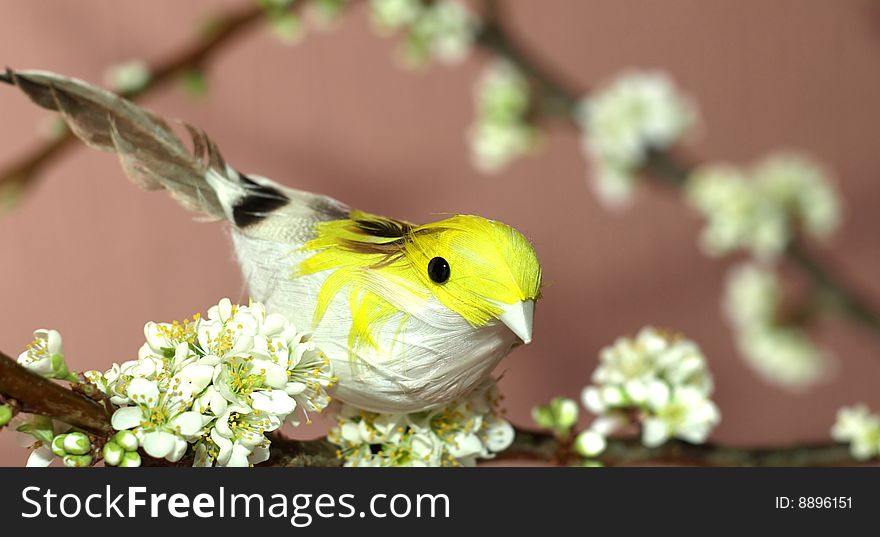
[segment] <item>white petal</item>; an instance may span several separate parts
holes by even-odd
[[[656,447],[664,443],[669,437],[669,433],[667,425],[664,421],[658,418],[650,417],[644,421],[642,428],[642,440],[643,444],[649,447]]]
[[[483,445],[479,438],[474,434],[459,434],[449,443],[448,450],[453,457],[466,457],[480,453],[483,449]]]
[[[216,460],[218,466],[224,466],[227,462],[232,453],[233,443],[229,439],[224,437],[217,432],[216,429],[211,429],[211,437],[218,448],[218,454]]]
[[[263,323],[261,333],[265,335],[275,335],[281,332],[288,324],[285,317],[276,313],[268,314]]]
[[[257,391],[252,394],[252,405],[254,409],[281,416],[285,416],[293,412],[296,407],[296,402],[286,392],[279,390],[274,390],[270,391]]]
[[[582,392],[582,402],[585,408],[598,415],[605,411],[606,407],[602,399],[598,388],[594,386],[587,386]]]
[[[587,430],[579,434],[575,441],[575,449],[585,457],[594,457],[601,453],[606,448],[606,440],[602,435],[592,430]]]
[[[298,382],[291,382],[286,384],[284,390],[288,395],[295,396],[300,394],[306,391],[307,387],[304,383]]]
[[[340,434],[343,440],[352,444],[360,444],[362,438],[358,424],[351,422],[344,422],[340,428]]]
[[[188,411],[180,414],[171,420],[168,425],[179,432],[179,434],[186,437],[190,437],[195,435],[203,428],[203,417],[199,412]]]
[[[651,408],[656,409],[666,406],[670,399],[671,392],[669,387],[665,382],[658,380],[653,380],[648,386],[646,399],[647,403]]]
[[[33,450],[29,456],[26,465],[28,467],[45,467],[50,464],[55,456],[50,449],[45,446]]]
[[[181,438],[175,436],[175,443],[173,448],[169,454],[165,458],[170,462],[176,462],[180,460],[186,452],[188,447],[188,443]]]
[[[236,443],[232,448],[231,454],[225,466],[230,467],[248,467],[250,464],[248,458],[251,454],[251,451],[243,445]]]
[[[155,404],[158,400],[159,396],[159,390],[156,382],[141,378],[134,378],[130,382],[126,391],[128,397],[137,402],[149,405]]]
[[[508,422],[502,419],[496,419],[492,424],[488,430],[487,435],[485,440],[486,446],[490,451],[497,452],[508,448],[513,441],[515,436],[515,431],[512,425]]]
[[[232,306],[231,301],[227,298],[223,298],[218,304],[218,309],[219,319],[225,323],[232,315]]]
[[[192,363],[183,368],[178,375],[180,378],[190,384],[193,393],[201,393],[211,382],[214,372],[214,367],[208,365]]]
[[[173,434],[163,431],[152,431],[144,434],[143,445],[144,450],[151,456],[159,459],[164,458],[173,452],[176,446],[176,441],[177,437]]]
[[[62,341],[61,334],[56,330],[49,330],[47,334],[47,348],[49,355],[58,354],[62,354]]]
[[[138,407],[124,407],[116,410],[111,419],[111,424],[115,430],[126,430],[134,428],[140,425],[144,418],[142,410]]]
[[[264,445],[260,445],[255,447],[252,452],[248,459],[249,463],[255,465],[264,462],[269,459],[270,455],[269,447]]]
[[[286,368],[273,363],[266,366],[264,385],[277,389],[285,389],[288,379]]]

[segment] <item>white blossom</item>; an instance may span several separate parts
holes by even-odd
[[[708,398],[704,392],[691,386],[683,386],[679,385],[671,387],[663,383],[655,383],[646,403],[651,413],[642,422],[642,440],[647,447],[655,447],[663,444],[671,437],[680,438],[692,443],[704,443],[712,429],[720,420],[720,414],[715,404]]]
[[[478,19],[463,2],[456,0],[441,0],[434,2],[427,2],[420,0],[371,0],[373,22],[380,31],[404,30],[406,35],[400,55],[406,65],[421,65],[431,58],[447,63],[455,63],[464,59],[472,48],[478,26]]]
[[[471,127],[469,135],[473,165],[479,170],[485,173],[494,173],[499,171],[516,158],[528,153],[534,149],[538,140],[538,130],[527,118],[531,105],[531,93],[528,80],[513,64],[507,61],[495,61],[486,68],[475,86],[475,122]]]
[[[422,9],[422,2],[419,0],[370,0],[372,15],[374,21],[380,28],[397,29],[413,23],[419,15]]]
[[[588,458],[595,457],[603,452],[607,445],[605,436],[594,430],[589,429],[580,433],[576,438],[574,444],[574,449],[581,455]]]
[[[196,445],[196,466],[208,466],[212,465],[234,467],[248,467],[263,462],[269,458],[269,441],[264,435],[279,428],[283,420],[276,415],[234,405],[228,407],[217,419],[209,434]]]
[[[766,380],[785,387],[795,389],[804,388],[816,383],[828,372],[831,361],[830,355],[814,343],[804,329],[794,324],[787,324],[782,321],[782,291],[780,283],[772,270],[753,263],[744,263],[733,268],[728,278],[724,299],[724,310],[734,330],[737,346],[750,367]]]
[[[494,454],[507,448],[513,440],[514,432],[512,426],[497,414],[498,399],[493,386],[480,388],[464,401],[432,410],[409,414],[379,414],[343,406],[336,426],[328,435],[328,440],[339,446],[339,455],[347,466],[473,466],[479,458],[492,458]]]
[[[668,74],[658,71],[632,71],[623,74],[604,87],[581,101],[578,113],[582,134],[582,147],[586,157],[592,162],[594,185],[601,200],[611,207],[623,205],[631,199],[638,172],[652,151],[663,151],[675,145],[696,122],[697,115],[691,102],[680,94]]]
[[[841,408],[838,412],[836,421],[831,430],[832,438],[839,442],[849,442],[851,451],[853,457],[859,460],[866,460],[880,455],[880,416],[871,413],[866,405],[859,404],[853,406]]]
[[[643,443],[652,447],[663,443],[670,438],[677,438],[696,443],[703,442],[720,420],[720,412],[710,398],[713,390],[713,382],[702,353],[696,344],[680,336],[646,327],[634,338],[620,338],[611,346],[600,350],[600,363],[592,376],[593,384],[582,390],[583,405],[598,416],[590,428],[591,434],[576,441],[587,443],[582,448],[599,445],[595,435],[604,437],[625,426],[633,415],[642,425]]]
[[[31,371],[44,377],[64,380],[77,381],[77,377],[70,373],[64,358],[61,335],[57,330],[47,329],[39,329],[33,332],[35,338],[18,357],[18,363]]]
[[[829,236],[839,225],[841,208],[834,189],[822,169],[808,158],[793,154],[784,153],[769,156],[760,162],[749,172],[730,165],[706,165],[692,173],[687,182],[688,202],[706,218],[706,225],[701,235],[701,246],[708,255],[719,256],[740,248],[747,250],[761,260],[772,260],[778,257],[788,245],[799,228],[811,236],[822,238]]]
[[[159,382],[135,377],[128,385],[127,392],[132,405],[117,409],[110,420],[115,430],[132,430],[139,440],[146,453],[155,458],[164,458],[172,462],[180,460],[186,452],[189,441],[195,439],[201,431],[204,424],[203,416],[197,412],[186,410],[191,406],[193,395],[190,387],[178,379],[173,380],[161,390]]]
[[[286,420],[297,425],[296,408],[308,418],[308,412],[319,412],[330,403],[329,391],[336,381],[327,358],[309,339],[309,335],[298,331],[281,315],[270,313],[258,302],[241,307],[224,298],[203,317],[199,315],[181,323],[147,323],[144,332],[146,341],[139,351],[137,359],[114,365],[106,372],[90,371],[84,375],[118,407],[110,420],[114,428],[121,431],[132,431],[140,446],[152,457],[178,462],[190,447],[195,450],[196,465],[237,466],[262,463],[268,456],[269,441],[264,434],[275,430]],[[130,448],[120,444],[125,453],[111,447],[108,452],[118,466],[136,466],[141,463]]]
[[[823,349],[818,348],[804,331],[797,328],[772,327],[741,333],[738,339],[740,348],[754,369],[766,379],[777,384],[791,388],[802,388],[812,385],[822,378],[829,368],[829,357]]]

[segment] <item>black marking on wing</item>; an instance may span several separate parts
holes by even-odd
[[[382,218],[383,219],[355,219],[354,222],[358,229],[369,235],[379,237],[400,239],[406,236],[411,230],[412,226],[408,223],[395,220]]]
[[[233,219],[236,226],[240,228],[245,228],[261,221],[273,211],[285,206],[290,200],[285,194],[273,186],[260,184],[243,174],[239,173],[240,179],[246,186],[247,193],[233,208]]]

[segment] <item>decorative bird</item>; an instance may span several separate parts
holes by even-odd
[[[190,150],[163,119],[112,93],[82,81],[43,71],[7,71],[0,79],[21,89],[36,105],[59,112],[73,133],[89,146],[116,153],[127,176],[143,190],[165,189],[182,205],[211,219],[229,221],[234,248],[252,299],[264,302],[269,311],[280,312],[301,328],[312,331],[311,340],[330,358],[339,381],[335,396],[344,402],[374,412],[402,413],[420,411],[459,399],[481,383],[516,344],[531,342],[534,305],[540,295],[541,269],[532,245],[519,231],[505,224],[476,216],[458,215],[422,226],[361,212],[327,196],[291,189],[264,177],[243,174],[226,164],[214,142],[203,131],[184,123],[194,146]]]

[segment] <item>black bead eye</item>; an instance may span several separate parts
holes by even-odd
[[[450,278],[450,267],[448,262],[442,257],[434,257],[429,261],[427,271],[430,279],[437,283],[444,283]]]

